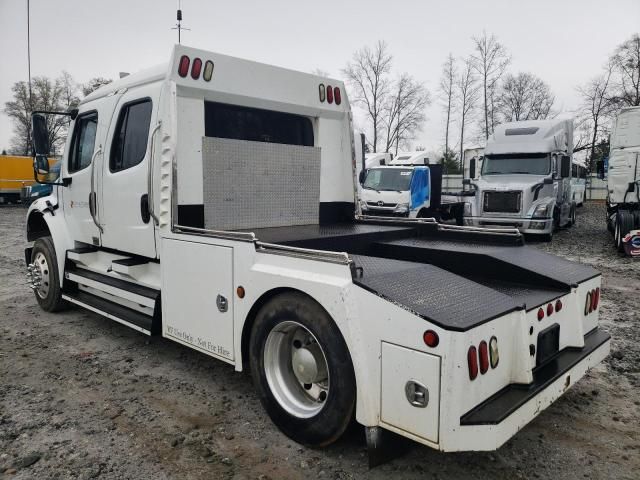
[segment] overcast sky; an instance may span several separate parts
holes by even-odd
[[[414,142],[433,150],[443,144],[443,118],[436,94],[442,64],[449,51],[460,58],[472,52],[471,37],[485,30],[496,35],[512,55],[511,72],[530,71],[548,82],[556,96],[556,108],[569,112],[580,103],[574,88],[596,74],[616,46],[640,30],[640,0],[529,0],[458,0],[422,1],[326,0],[315,2],[296,0],[245,0],[227,1],[183,0],[184,25],[192,30],[183,33],[183,44],[303,71],[321,69],[340,79],[340,72],[355,50],[381,39],[386,41],[394,58],[394,72],[407,72],[425,83],[434,98],[424,130]],[[171,46],[177,41],[176,32],[170,29],[175,22],[176,0],[31,0],[31,35],[32,75],[58,76],[65,69],[80,83],[96,76],[116,78],[120,71],[134,72],[138,69],[168,61]],[[27,79],[27,55],[26,0],[0,0],[0,110],[11,97],[11,87],[14,82]],[[10,147],[11,124],[4,113],[0,113],[0,149]]]

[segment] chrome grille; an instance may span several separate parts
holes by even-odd
[[[483,212],[510,213],[519,213],[521,208],[522,192],[520,191],[506,191],[502,192],[494,191],[484,192],[483,205]]]

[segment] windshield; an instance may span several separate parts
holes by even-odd
[[[483,163],[482,170],[482,175],[514,174],[547,175],[550,173],[551,162],[548,154],[539,154],[537,155],[528,155],[524,156],[504,155],[486,156]]]
[[[366,189],[371,189],[381,191],[408,191],[409,189],[411,179],[412,169],[383,168],[385,169],[370,169],[367,174],[363,187]]]

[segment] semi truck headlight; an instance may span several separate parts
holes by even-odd
[[[472,216],[472,204],[468,202],[465,202],[464,205],[463,216]]]
[[[408,211],[409,209],[409,203],[398,203],[395,209],[396,212],[403,213]]]
[[[547,218],[550,216],[550,212],[552,204],[550,203],[548,204],[544,204],[538,205],[535,209],[533,213],[533,217],[536,218]]]

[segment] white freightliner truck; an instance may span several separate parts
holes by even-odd
[[[590,267],[573,263],[524,246],[518,231],[490,233],[471,228],[439,225],[430,220],[381,220],[361,215],[355,202],[356,156],[349,103],[342,82],[177,45],[167,66],[127,76],[90,94],[71,115],[70,133],[62,161],[61,177],[51,196],[37,200],[27,213],[27,272],[38,303],[45,311],[58,311],[71,302],[149,335],[160,335],[251,373],[258,395],[275,424],[297,442],[319,447],[337,440],[354,418],[365,428],[372,459],[381,451],[383,432],[391,431],[442,451],[494,450],[508,440],[607,355],[611,338],[598,326],[600,274]],[[36,173],[47,173],[46,113],[32,115]]]
[[[630,107],[621,109],[616,118],[610,140],[610,150],[607,180],[607,226],[614,235],[614,241],[618,250],[632,256],[640,256],[640,107]],[[601,163],[598,167],[600,178],[604,178],[604,171]]]
[[[570,226],[575,222],[575,203],[572,199],[571,182],[571,159],[573,151],[573,121],[569,118],[512,122],[499,125],[488,140],[485,148],[480,178],[476,180],[464,180],[475,188],[476,195],[469,199],[465,212],[465,225],[503,227],[516,227],[523,233],[541,235],[550,240],[555,229],[559,227]]]

